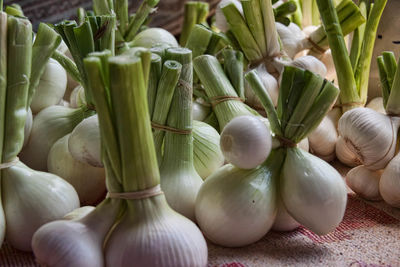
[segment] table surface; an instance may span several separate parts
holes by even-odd
[[[367,266],[400,266],[400,209],[392,208],[382,201],[374,202],[363,200],[350,191],[344,220],[333,233],[323,236],[319,236],[302,227],[290,232],[270,232],[259,241],[249,246],[241,248],[225,248],[214,245],[208,242],[209,252],[209,266],[232,267],[255,266]],[[37,266],[32,254],[20,252],[5,244],[0,251],[0,266]],[[348,169],[335,162],[334,166],[344,175]]]

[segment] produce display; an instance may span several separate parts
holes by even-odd
[[[226,247],[243,247],[258,241],[270,231],[292,231],[301,226],[316,235],[325,235],[333,232],[343,220],[349,188],[361,197],[373,201],[383,201],[394,208],[400,208],[400,159],[398,134],[400,126],[400,63],[393,52],[385,51],[377,58],[372,57],[378,25],[387,0],[293,0],[222,0],[213,11],[207,2],[185,2],[181,34],[176,37],[164,29],[149,26],[160,0],[143,0],[134,14],[129,12],[128,0],[93,0],[90,9],[78,8],[76,20],[64,20],[53,25],[40,23],[36,32],[18,4],[0,7],[0,248],[4,241],[19,250],[31,251],[40,266],[207,266],[208,258],[207,242]],[[372,60],[377,61],[382,92],[381,97],[368,99],[370,67]],[[352,169],[344,177],[330,164],[336,159]]]

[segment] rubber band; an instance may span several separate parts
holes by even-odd
[[[237,96],[217,96],[210,98],[210,103],[212,107],[214,107],[219,104],[226,101],[232,100],[241,101],[239,102],[243,102],[245,101],[241,98]]]
[[[292,148],[297,146],[298,145],[291,140],[281,136],[276,135],[275,137],[277,138],[282,146]]]
[[[161,130],[164,131],[179,134],[184,135],[191,134],[192,132],[191,128],[190,130],[179,129],[171,127],[164,125],[158,124],[154,122],[151,122],[151,125],[153,129]]]
[[[109,198],[117,199],[134,200],[144,199],[163,194],[163,192],[161,189],[160,184],[159,184],[155,186],[144,190],[131,192],[108,192],[106,197]]]
[[[6,169],[14,166],[19,162],[19,158],[17,157],[15,157],[12,161],[4,163],[0,163],[0,170],[2,169]]]
[[[326,49],[323,48],[316,43],[309,37],[307,39],[315,50],[320,53],[323,54],[326,52]]]

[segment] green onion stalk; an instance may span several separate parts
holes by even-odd
[[[342,108],[342,113],[356,107],[364,106],[367,100],[368,82],[370,67],[376,33],[380,18],[388,0],[379,0],[369,7],[363,9],[365,10],[371,9],[366,19],[366,24],[364,29],[358,29],[364,32],[362,39],[358,38],[358,40],[353,42],[353,46],[357,45],[357,49],[353,47],[350,51],[353,51],[353,57],[349,56],[343,36],[342,28],[338,27],[339,17],[332,0],[326,1],[317,0],[318,7],[321,15],[328,42],[331,49],[333,59],[337,73],[338,83],[341,90],[340,96],[340,100]],[[361,1],[360,5],[364,5],[366,1]],[[353,67],[352,62],[351,58],[353,58]]]
[[[0,212],[0,246],[5,237],[12,246],[21,250],[30,251],[32,235],[40,226],[49,221],[58,219],[79,206],[78,196],[72,186],[57,176],[31,169],[17,159],[24,143],[24,128],[31,100],[47,62],[62,40],[47,24],[40,23],[34,43],[32,39],[33,34],[31,24],[26,17],[15,17],[4,12],[0,12],[0,124],[0,170],[1,186],[0,191],[1,195]]]
[[[194,168],[193,159],[193,142],[192,97],[193,91],[192,86],[193,73],[192,58],[192,53],[189,49],[171,48],[166,51],[166,57],[170,59],[178,61],[182,64],[182,70],[179,77],[179,81],[175,89],[173,96],[170,110],[168,115],[167,126],[175,130],[165,132],[164,151],[160,167],[161,185],[166,195],[166,199],[171,207],[191,220],[195,221],[194,208],[194,203],[199,189],[203,181]]]
[[[185,48],[169,48],[162,51],[157,49],[158,53],[163,55],[164,62],[159,55],[152,53],[148,91],[148,97],[149,113],[151,114],[155,147],[158,163],[163,172],[175,172],[180,169],[184,175],[185,171],[191,173],[198,178],[193,171],[193,167],[187,167],[194,164],[195,169],[204,180],[209,175],[215,170],[223,164],[223,157],[219,147],[219,134],[212,127],[205,123],[193,121],[193,135],[192,133],[193,145],[189,139],[180,136],[179,131],[185,131],[185,129],[180,129],[176,130],[178,126],[173,126],[175,123],[171,121],[183,114],[177,113],[176,100],[175,101],[176,90],[183,90],[184,88],[192,90],[189,86],[190,82],[185,82],[183,75],[189,76],[188,69],[192,68],[191,56],[193,52]],[[179,153],[171,148],[171,145],[167,145],[167,139],[171,143],[171,136],[166,139],[171,130],[175,133],[172,140],[179,140],[181,138],[183,152]],[[183,162],[189,165],[184,168],[168,168],[165,166],[174,166]],[[191,147],[193,151],[190,159],[187,159],[184,152]],[[167,156],[168,160],[174,161],[174,164],[165,164],[163,158]],[[195,111],[194,103],[188,108],[194,115]],[[182,177],[182,175],[171,175],[177,178]],[[181,161],[175,162],[176,158]],[[189,117],[185,117],[187,122]]]
[[[255,115],[257,113],[244,103],[242,99],[238,95],[241,91],[243,80],[240,80],[241,73],[243,70],[238,67],[234,67],[233,65],[225,67],[228,73],[225,73],[224,68],[220,63],[216,57],[209,55],[202,55],[194,59],[194,68],[204,88],[213,110],[218,120],[219,130],[223,129],[227,123],[235,117],[242,115]],[[232,79],[234,78],[239,78],[236,80]],[[227,52],[226,55],[231,54]],[[234,63],[235,61],[230,62]]]
[[[326,234],[333,231],[343,219],[347,198],[346,186],[341,176],[334,168],[324,161],[300,149],[296,145],[312,131],[316,128],[337,98],[339,91],[333,84],[309,71],[300,69],[290,66],[285,66],[283,73],[278,105],[276,109],[255,70],[250,71],[244,76],[261,101],[268,116],[271,130],[280,145],[273,149],[267,160],[256,168],[248,169],[241,169],[230,164],[225,165],[205,181],[196,200],[196,216],[198,224],[207,238],[220,245],[231,247],[239,247],[251,244],[262,238],[274,224],[274,229],[292,230],[300,224],[319,235]],[[237,231],[240,225],[249,225],[245,231]],[[287,218],[282,220],[282,213]]]
[[[197,24],[201,24],[206,23],[206,19],[208,15],[209,9],[209,4],[205,2],[187,1],[184,6],[184,12],[183,19],[182,28],[179,41],[179,44],[184,47],[187,45],[188,38],[192,31],[193,27]]]
[[[86,118],[95,114],[95,108],[90,91],[87,90],[88,84],[87,75],[83,67],[83,58],[90,53],[107,49],[114,55],[115,39],[115,15],[105,15],[101,16],[86,16],[84,21],[79,25],[74,21],[64,21],[54,26],[55,29],[62,38],[72,55],[73,61],[58,51],[53,54],[53,58],[57,60],[72,76],[77,78],[80,82],[85,96],[82,105],[75,108],[56,106],[51,106],[45,109],[37,115],[33,121],[31,134],[27,143],[21,153],[20,158],[29,166],[37,170],[45,171],[49,170],[48,164],[48,156],[53,144],[66,135],[72,132],[79,123]],[[56,172],[67,179],[67,175]],[[81,100],[75,99],[76,103]]]

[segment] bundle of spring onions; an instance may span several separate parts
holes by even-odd
[[[160,188],[160,178],[151,130],[151,126],[146,93],[150,68],[150,51],[142,50],[113,57],[110,53],[92,54],[84,60],[84,64],[88,75],[89,87],[97,109],[101,133],[103,161],[107,174],[108,197],[96,209],[80,219],[73,221],[56,221],[45,225],[36,232],[32,244],[38,263],[48,266],[129,266],[133,264],[141,266],[205,266],[207,262],[207,246],[202,234],[194,223],[172,210],[168,205],[164,195]]]
[[[292,230],[294,220],[317,234],[326,234],[334,230],[343,218],[347,197],[346,187],[341,176],[334,168],[324,161],[308,153],[296,148],[296,144],[310,133],[322,119],[336,100],[339,90],[329,82],[311,72],[288,66],[284,69],[277,108],[276,111],[258,76],[254,70],[246,74],[246,78],[263,104],[268,115],[272,131],[279,140],[281,144],[279,148],[273,149],[267,160],[257,167],[249,169],[241,169],[229,164],[220,169],[207,179],[201,188],[196,201],[196,219],[204,234],[213,242],[225,246],[241,246],[253,243],[265,235],[273,225],[277,212],[279,213],[279,225],[275,224],[274,229]],[[277,211],[278,206],[284,210]],[[252,227],[242,227],[249,224]],[[276,202],[281,200],[283,204]]]
[[[18,159],[18,155],[24,143],[24,127],[32,97],[45,69],[46,63],[62,40],[47,24],[40,24],[34,43],[32,39],[32,26],[28,19],[7,14],[1,11],[0,16],[0,161],[0,176],[1,180],[0,187],[1,198],[0,205],[0,246],[5,238],[15,248],[26,251],[31,250],[31,240],[34,233],[39,227],[50,221],[61,218],[66,214],[79,206],[79,200],[76,192],[72,186],[57,176],[52,174],[36,171],[31,169]]]
[[[342,144],[345,149],[343,154],[348,159],[349,165],[361,165],[351,170],[347,176],[347,182],[352,190],[367,199],[374,200],[383,198],[389,204],[396,207],[400,207],[399,196],[400,189],[399,170],[399,155],[396,156],[396,148],[398,141],[398,132],[400,125],[400,101],[399,97],[400,87],[400,71],[393,52],[385,52],[377,58],[382,90],[384,108],[386,115],[371,109],[362,107],[353,109],[345,113],[339,120],[339,132]]]
[[[21,159],[29,166],[37,170],[48,171],[61,177],[73,185],[78,193],[81,204],[88,205],[97,204],[104,196],[106,192],[105,181],[105,172],[100,159],[99,131],[94,131],[92,127],[98,128],[98,122],[95,114],[93,101],[90,92],[86,89],[88,85],[87,75],[83,67],[83,59],[88,53],[108,49],[114,53],[115,41],[115,15],[94,16],[88,15],[79,24],[74,21],[64,21],[54,26],[62,37],[72,56],[73,61],[61,53],[57,51],[52,55],[63,66],[81,83],[79,95],[82,99],[81,104],[74,107],[52,106],[44,109],[34,118],[31,133],[28,141],[20,155]]]

